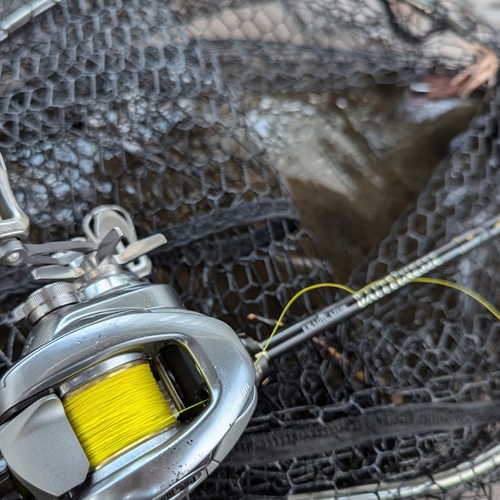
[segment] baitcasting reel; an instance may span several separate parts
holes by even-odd
[[[138,241],[129,215],[118,206],[99,207],[86,216],[83,222],[85,238],[38,245],[23,242],[28,234],[29,220],[19,207],[10,189],[5,164],[0,159],[0,263],[11,266],[30,266],[34,279],[49,283],[35,292],[12,312],[16,320],[26,319],[32,327],[21,358],[2,378],[0,384],[0,449],[5,465],[0,490],[14,485],[23,496],[46,500],[56,497],[86,499],[175,499],[183,497],[216,468],[243,432],[256,406],[255,370],[250,356],[234,331],[223,322],[185,309],[172,287],[140,281],[151,272],[151,262],[144,254],[167,242],[162,235],[154,235]]]

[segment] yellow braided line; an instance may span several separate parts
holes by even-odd
[[[263,349],[259,354],[255,360],[254,365],[256,365],[264,353],[268,348],[271,340],[277,332],[280,325],[286,313],[294,302],[301,296],[306,293],[315,289],[322,288],[334,288],[343,290],[348,292],[353,295],[355,292],[353,289],[345,285],[336,283],[321,283],[306,287],[298,292],[292,297],[283,310],[274,328]]]
[[[91,469],[98,466],[114,455],[173,424],[176,420],[153,376],[149,364],[140,364],[110,375],[102,380],[80,391],[75,391],[74,395],[69,394],[63,402],[66,414],[90,462]]]
[[[469,296],[475,300],[488,310],[492,314],[500,321],[500,311],[491,303],[480,295],[469,288],[459,284],[446,280],[434,278],[421,277],[413,280],[413,282],[440,285],[457,290]]]
[[[500,321],[500,311],[495,307],[486,299],[469,288],[464,286],[447,280],[434,278],[421,277],[411,281],[417,283],[434,284],[443,286],[457,290],[469,296],[478,302],[490,312]],[[305,293],[315,289],[328,287],[341,289],[353,295],[356,291],[345,285],[334,283],[321,283],[306,287],[294,295],[284,308],[274,328],[263,349],[258,355],[254,364],[256,365],[261,357],[268,348],[271,340],[277,332],[280,325],[286,313],[294,302]],[[375,284],[387,281],[385,279],[374,281],[359,290],[359,292],[363,292]],[[387,280],[389,283],[391,280]]]

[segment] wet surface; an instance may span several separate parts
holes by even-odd
[[[478,100],[452,98],[430,101],[410,95],[403,89],[388,85],[365,89],[351,88],[336,94],[291,93],[246,95],[244,102],[249,129],[256,131],[274,159],[301,214],[303,227],[313,230],[323,254],[330,260],[339,279],[346,280],[352,270],[388,233],[392,224],[425,185],[428,178],[447,153],[450,140],[466,129],[478,106]],[[454,73],[477,60],[477,54],[456,34],[448,30],[424,37],[432,31],[431,19],[401,2],[392,4],[388,10],[381,1],[370,0],[361,3],[353,22],[350,2],[339,1],[335,3],[336,16],[327,10],[318,11],[314,3],[270,1],[254,5],[237,3],[220,10],[200,9],[189,20],[187,28],[191,37],[206,41],[246,41],[277,42],[366,53],[390,46],[394,49],[401,41],[394,37],[389,10],[412,37],[423,38],[419,59],[430,60],[438,57],[441,71]],[[497,2],[482,0],[463,0],[457,4],[444,2],[453,13],[463,5],[489,16],[500,13]],[[257,72],[250,72],[250,78],[237,75],[247,87],[267,90],[266,85],[253,87],[249,83]],[[304,70],[298,78],[297,87],[310,74]],[[403,42],[401,47],[408,64],[410,52]],[[175,4],[181,13],[183,2],[178,0]],[[357,22],[361,30],[353,28]]]
[[[331,261],[338,279],[346,281],[351,271],[388,233],[392,224],[421,190],[438,164],[447,154],[450,141],[464,130],[474,115],[479,103],[478,99],[461,100],[457,98],[429,101],[404,89],[386,86],[364,89],[352,89],[340,94],[250,95],[244,101],[248,122],[256,131],[272,155],[300,212],[302,224],[314,233],[323,255]]]

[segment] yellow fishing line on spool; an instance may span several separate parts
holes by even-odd
[[[94,382],[93,381],[67,394],[63,401],[66,414],[89,460],[91,468],[95,468],[121,452],[173,424],[177,421],[155,380],[148,363],[142,362],[131,367],[108,374]]]

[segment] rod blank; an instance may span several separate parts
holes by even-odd
[[[500,216],[496,216],[483,224],[456,237],[451,241],[398,270],[393,272],[362,290],[337,302],[306,318],[282,330],[269,340],[262,342],[263,346],[269,342],[266,358],[270,359],[278,356],[312,337],[345,321],[375,302],[391,294],[410,282],[447,263],[459,256],[464,255],[484,242],[490,240],[500,234]]]

